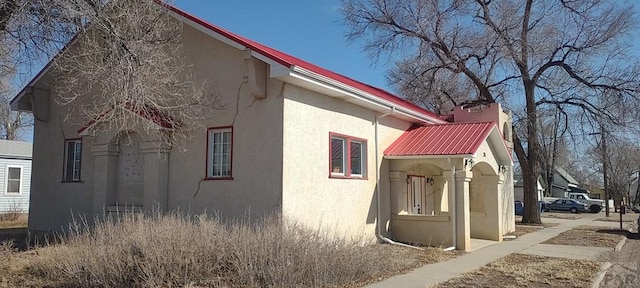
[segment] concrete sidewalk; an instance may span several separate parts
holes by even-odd
[[[425,265],[406,274],[396,276],[374,284],[365,287],[369,288],[398,287],[412,287],[421,288],[444,282],[461,274],[474,270],[498,259],[513,253],[523,253],[540,255],[545,253],[544,249],[546,245],[540,243],[556,236],[561,233],[582,225],[605,226],[609,226],[609,223],[595,223],[592,219],[585,218],[574,220],[550,219],[545,219],[545,221],[559,223],[559,226],[541,229],[538,231],[526,234],[514,240],[509,241],[505,241],[484,247],[447,261]],[[591,257],[595,257],[600,253],[606,250],[613,250],[610,248],[606,248],[602,251],[598,250],[596,251],[591,247],[569,246],[563,246],[563,251],[565,255],[555,255],[561,257],[587,259]]]

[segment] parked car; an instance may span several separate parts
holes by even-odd
[[[585,212],[589,212],[589,205],[572,199],[564,199],[558,199],[546,205],[546,209],[553,211],[553,210],[560,211],[568,211],[572,213]]]
[[[588,194],[582,193],[573,192],[567,194],[567,198],[571,199],[576,200],[583,203],[588,204],[591,213],[597,213],[601,212],[604,205],[604,201],[599,199],[594,199],[590,198]],[[545,202],[550,203],[558,199],[566,199],[564,198],[543,197]]]

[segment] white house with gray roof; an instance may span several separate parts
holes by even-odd
[[[19,212],[28,213],[29,209],[30,185],[31,181],[32,143],[26,142],[6,140],[0,140],[0,213],[13,212]]]

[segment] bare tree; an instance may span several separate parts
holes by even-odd
[[[505,0],[501,1],[473,0],[442,1],[436,0],[343,0],[342,12],[349,30],[348,39],[365,39],[365,50],[376,58],[389,53],[402,53],[422,62],[422,73],[414,73],[438,79],[432,75],[458,75],[477,90],[474,102],[500,102],[511,108],[510,102],[524,103],[525,110],[522,119],[524,131],[514,134],[514,148],[523,172],[525,203],[536,203],[536,179],[540,172],[538,128],[538,108],[542,106],[556,106],[566,110],[571,109],[615,122],[619,119],[609,107],[623,105],[628,108],[623,113],[632,113],[637,103],[637,94],[640,81],[638,75],[640,64],[627,54],[628,40],[636,22],[630,6],[616,1],[587,0],[583,1],[567,1]],[[541,223],[537,205],[525,205],[524,223]],[[427,98],[438,94],[433,85],[422,95]]]
[[[22,112],[11,111],[11,108],[9,104],[9,99],[11,91],[8,79],[8,75],[0,75],[0,139],[9,140],[22,140],[21,132],[26,130],[32,126],[32,120],[28,115]]]
[[[215,93],[207,94],[203,82],[196,81],[190,70],[191,66],[185,58],[180,43],[182,32],[182,24],[171,16],[170,11],[163,2],[151,0],[116,0],[112,1],[92,0],[11,0],[0,6],[0,29],[4,30],[5,42],[11,42],[9,50],[12,63],[27,63],[43,57],[50,58],[56,55],[52,62],[52,72],[54,80],[48,83],[55,91],[55,101],[66,109],[65,114],[83,117],[63,119],[81,125],[91,121],[93,134],[110,129],[117,131],[140,127],[159,135],[168,143],[174,144],[190,135],[189,131],[200,125],[203,115],[212,115],[211,110],[223,107]],[[8,14],[1,11],[13,11]]]
[[[618,204],[623,197],[630,198],[629,191],[634,180],[634,173],[637,171],[640,160],[640,146],[622,136],[617,136],[607,132],[607,155],[602,155],[602,143],[598,143],[598,146],[593,148],[590,152],[600,161],[607,161],[608,177],[608,182],[609,196],[613,198]]]

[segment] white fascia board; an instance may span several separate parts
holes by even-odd
[[[390,111],[394,106],[376,101],[372,101],[371,99],[367,99],[355,94],[341,89],[332,85],[321,82],[317,80],[298,73],[293,72],[288,75],[290,76],[313,84],[337,92],[362,101],[374,105],[384,108]]]
[[[282,78],[287,77],[291,75],[291,70],[290,68],[283,65],[270,65],[270,71],[269,76],[272,78],[281,79],[282,81]]]
[[[27,83],[23,88],[10,102],[10,106],[13,111],[18,111],[18,106],[17,104],[27,92],[32,92],[32,87],[46,74],[51,70],[51,66],[53,66],[53,62],[57,56],[57,55],[47,63],[36,75],[32,80]],[[72,42],[71,42],[66,45],[71,45],[75,41],[75,37]],[[31,112],[33,111],[25,111],[27,112]]]
[[[495,149],[497,149],[499,154],[498,156],[503,159],[495,159],[500,161],[498,162],[504,162],[498,164],[502,164],[505,162],[509,163],[510,165],[514,164],[511,156],[508,152],[508,149],[499,129],[498,129],[497,125],[494,125],[486,140],[488,139]]]
[[[459,155],[417,155],[395,156],[383,156],[384,159],[401,160],[410,160],[429,159],[440,159],[453,158],[475,158],[475,155],[469,154],[461,154]]]
[[[360,90],[330,78],[318,74],[297,66],[294,66],[290,75],[303,80],[313,80],[317,83],[323,83],[325,87],[330,87],[334,90],[352,97],[357,98],[391,109],[391,107],[395,107],[396,112],[410,117],[423,122],[428,122],[436,124],[442,124],[447,123],[446,121],[423,114],[401,106],[395,103],[382,99],[379,97],[369,93]]]

